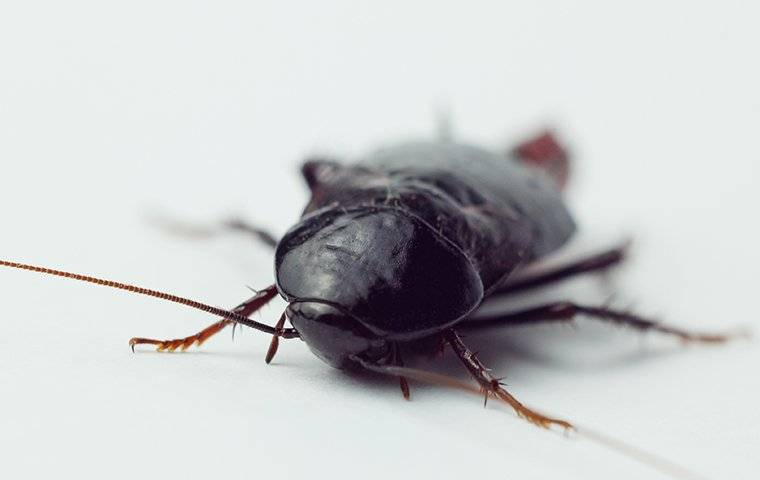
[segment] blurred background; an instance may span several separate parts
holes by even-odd
[[[266,247],[236,235],[193,240],[169,235],[150,221],[163,214],[206,225],[238,215],[280,234],[296,221],[308,195],[297,170],[303,158],[315,152],[346,160],[383,142],[434,135],[436,112],[449,111],[456,137],[499,151],[548,125],[571,148],[575,162],[568,200],[582,228],[573,248],[592,251],[631,235],[635,241],[630,263],[603,282],[591,277],[568,283],[540,296],[629,307],[677,325],[706,330],[760,327],[756,305],[760,236],[757,218],[760,107],[757,21],[760,9],[754,2],[394,2],[209,2],[152,0],[119,4],[99,2],[4,2],[0,7],[0,204],[3,220],[0,257],[128,281],[229,308],[272,280],[272,258]],[[318,361],[301,342],[285,342],[274,365],[263,364],[268,338],[246,330],[232,342],[226,333],[185,354],[130,353],[126,341],[133,336],[176,338],[194,333],[214,319],[178,306],[72,282],[3,269],[0,273],[3,310],[0,342],[0,449],[5,473],[19,479],[50,475],[125,478],[137,475],[236,478],[327,477],[405,478],[504,475],[514,478],[670,478],[590,442],[545,432],[516,419],[507,409],[458,392],[412,384],[413,402],[402,402],[396,382],[343,375]],[[757,342],[745,341],[718,347],[685,347],[667,339],[579,320],[576,328],[555,325],[475,335],[472,342],[524,403],[602,431],[692,469],[707,478],[751,478],[757,467],[760,388]],[[259,319],[273,325],[283,305],[266,308]]]

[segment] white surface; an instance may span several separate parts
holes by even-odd
[[[757,6],[750,2],[722,2],[710,8],[684,3],[535,2],[493,3],[313,2],[298,4],[235,2],[130,2],[123,4],[80,2],[5,2],[0,9],[0,153],[2,164],[0,256],[88,273],[174,292],[229,307],[272,279],[271,253],[239,236],[199,242],[169,237],[144,222],[144,213],[160,209],[203,222],[237,212],[281,234],[296,218],[307,196],[296,169],[303,156],[316,151],[350,155],[387,139],[431,133],[433,110],[448,104],[460,137],[496,148],[546,123],[556,126],[577,155],[571,202],[583,228],[583,246],[602,245],[629,232],[637,239],[632,261],[605,288],[592,278],[564,285],[547,296],[596,302],[615,291],[615,302],[693,328],[723,329],[742,324],[760,328],[757,305],[760,233],[757,220],[760,111]],[[402,402],[395,382],[345,376],[321,363],[299,342],[284,342],[274,366],[263,364],[266,336],[246,331],[232,343],[226,333],[185,354],[130,353],[126,343],[131,336],[176,337],[192,333],[214,320],[186,308],[83,284],[4,269],[0,273],[3,311],[0,341],[0,456],[6,478],[75,477],[279,478],[283,476],[349,478],[666,478],[589,442],[568,440],[518,421],[507,409],[461,393],[413,384],[413,402]],[[583,321],[578,328],[547,326],[468,338],[524,402],[658,453],[710,478],[752,478],[759,466],[760,387],[758,342],[739,342],[722,347],[681,347],[675,342]],[[273,324],[283,304],[265,309],[260,318]]]

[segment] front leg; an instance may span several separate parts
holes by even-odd
[[[160,340],[148,338],[135,337],[129,340],[129,344],[134,352],[135,345],[146,344],[156,345],[157,351],[173,351],[179,348],[184,351],[194,344],[201,345],[212,336],[218,333],[231,324],[237,323],[234,320],[226,319],[218,321],[195,334],[183,338],[167,340]],[[258,292],[254,296],[242,303],[231,311],[247,317],[271,301],[277,294],[276,286],[272,285]],[[278,338],[278,335],[274,335],[273,341]]]

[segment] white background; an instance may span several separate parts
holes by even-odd
[[[236,235],[196,241],[169,235],[145,219],[160,211],[205,224],[236,213],[282,234],[296,219],[307,197],[297,166],[308,153],[325,152],[346,158],[386,140],[433,134],[435,109],[450,109],[458,137],[496,149],[546,125],[554,126],[575,154],[575,176],[568,197],[583,231],[576,246],[588,251],[632,234],[636,241],[630,263],[605,282],[588,278],[565,284],[543,295],[595,303],[606,299],[682,326],[710,330],[760,326],[757,307],[760,240],[757,217],[760,109],[757,18],[760,12],[754,2],[522,2],[200,2],[151,0],[126,2],[4,2],[0,8],[0,256],[127,281],[230,307],[273,279],[268,248]],[[232,343],[227,332],[184,354],[130,353],[126,342],[133,335],[174,338],[195,332],[215,319],[178,306],[97,287],[6,269],[0,272],[0,459],[8,478],[73,477],[281,478],[287,476],[326,478],[667,478],[588,441],[545,432],[515,418],[508,409],[459,392],[412,383],[413,402],[403,402],[395,381],[344,375],[319,362],[301,342],[284,342],[273,366],[263,364],[267,337],[247,330]],[[719,347],[683,347],[671,340],[580,320],[576,327],[549,325],[467,337],[524,402],[659,454],[709,478],[750,479],[760,466],[760,384],[757,341],[743,341]],[[441,363],[421,361],[418,366],[460,372],[450,355]],[[273,324],[284,306],[278,300],[259,319]]]

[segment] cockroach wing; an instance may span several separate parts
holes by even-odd
[[[386,147],[366,155],[353,164],[344,165],[327,161],[309,162],[303,169],[312,191],[312,198],[305,210],[305,215],[323,208],[358,208],[376,205],[392,205],[424,221],[444,237],[459,247],[476,267],[487,293],[513,272],[562,246],[574,232],[575,225],[555,184],[543,172],[528,168],[513,159],[473,146],[450,142],[412,142]]]
[[[284,236],[277,249],[276,265],[279,290],[287,299],[314,299],[339,306],[380,335],[409,339],[424,336],[457,322],[512,273],[564,244],[576,228],[555,185],[541,172],[529,169],[510,159],[473,146],[449,142],[416,142],[383,148],[347,165],[324,161],[307,162],[303,171],[313,195],[299,224]]]

